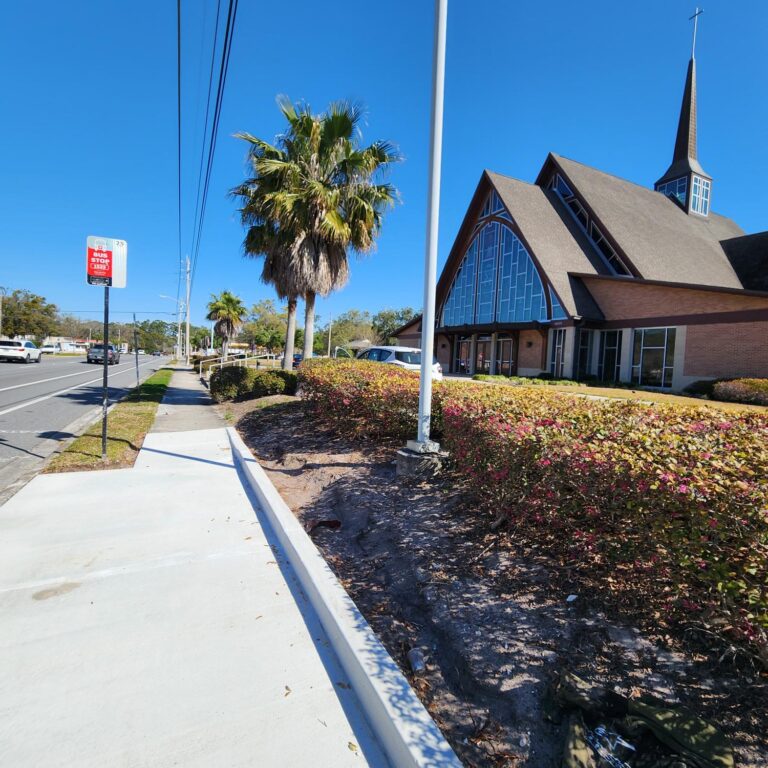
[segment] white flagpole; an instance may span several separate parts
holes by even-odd
[[[448,0],[435,0],[435,25],[432,94],[430,163],[429,168],[428,214],[425,262],[424,295],[421,346],[421,371],[417,444],[409,442],[409,446],[420,452],[433,452],[440,447],[430,441],[430,428],[432,393],[432,363],[434,343],[436,273],[437,261],[441,166],[445,64]]]

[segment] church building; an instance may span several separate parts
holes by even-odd
[[[436,352],[445,372],[464,374],[484,373],[598,380],[678,391],[696,380],[744,377],[768,377],[768,232],[748,235],[733,221],[711,210],[716,196],[716,182],[702,167],[697,157],[696,62],[692,55],[688,69],[671,165],[650,189],[550,152],[533,184],[488,171],[483,172],[436,287]],[[420,347],[420,317],[395,332],[400,345]]]

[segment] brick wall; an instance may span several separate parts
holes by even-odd
[[[518,359],[518,368],[533,369],[542,370],[542,348],[544,341],[542,334],[537,331],[531,330],[524,330],[520,332]],[[527,346],[528,342],[532,342],[532,346]]]
[[[451,355],[451,348],[450,339],[441,333],[436,336],[436,355],[443,369],[443,371],[447,373],[450,369]]]
[[[684,375],[711,378],[755,377],[764,378],[768,377],[768,321],[726,324],[688,325],[684,363]]]
[[[396,337],[398,346],[410,347],[415,348],[420,348],[421,344],[421,333],[414,328],[413,330],[409,329],[404,333]]]
[[[605,280],[582,278],[585,284],[603,312],[607,321],[614,320],[737,311],[753,309],[768,309],[768,298],[709,291],[678,288],[612,280]]]

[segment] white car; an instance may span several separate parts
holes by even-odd
[[[421,349],[397,346],[376,346],[366,349],[357,355],[357,359],[361,359],[397,365],[408,370],[420,371],[421,365]],[[442,380],[443,376],[441,366],[436,357],[433,357],[432,374],[434,379]]]
[[[62,352],[61,343],[45,344],[40,350],[42,354],[57,354]]]
[[[28,363],[32,362],[41,363],[42,352],[33,342],[17,340],[0,340],[0,360]]]

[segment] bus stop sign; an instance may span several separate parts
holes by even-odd
[[[87,240],[87,251],[86,264],[87,284],[92,285],[122,288],[126,287],[127,265],[127,241],[117,239],[89,236]]]

